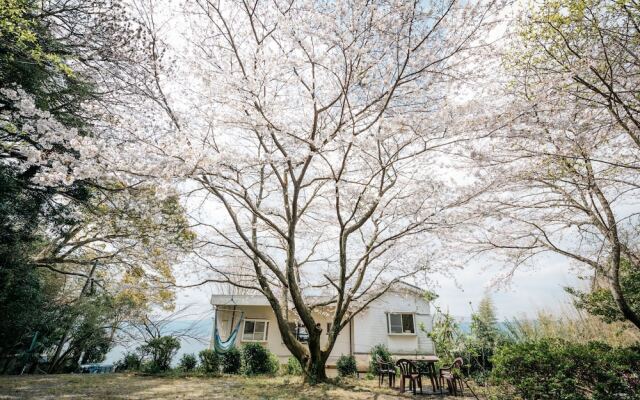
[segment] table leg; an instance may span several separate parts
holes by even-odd
[[[432,372],[432,377],[434,378],[435,382],[435,386],[439,392],[440,391],[441,391],[440,385],[439,378],[436,373],[435,364],[436,363],[430,363],[430,367]]]

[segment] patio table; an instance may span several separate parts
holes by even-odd
[[[430,377],[433,389],[433,393],[437,392],[442,393],[442,391],[436,370],[435,363],[439,361],[439,357],[432,355],[422,355],[424,356],[417,355],[419,356],[405,357],[400,357],[410,361],[414,363],[422,376],[428,376]],[[418,364],[427,364],[427,371],[421,371]]]

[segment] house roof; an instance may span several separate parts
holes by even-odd
[[[225,295],[213,294],[211,297],[211,305],[221,306],[248,305],[257,305],[255,306],[270,305],[266,297],[260,294],[252,295]]]
[[[261,294],[243,295],[233,295],[213,294],[210,301],[213,306],[232,306],[236,305],[249,306],[268,306],[269,302],[265,296]],[[424,293],[424,290],[419,287],[403,281],[398,281],[392,286],[391,290],[394,291],[408,292],[421,297]],[[318,302],[329,299],[329,296],[306,296],[307,298],[312,299]]]

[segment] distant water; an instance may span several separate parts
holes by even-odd
[[[197,355],[200,351],[208,348],[212,329],[212,320],[179,320],[168,323],[165,327],[163,334],[167,335],[172,334],[182,334],[189,329],[188,336],[180,337],[181,348],[173,360],[172,365],[176,366],[183,354],[190,353]],[[104,362],[107,364],[112,364],[121,359],[126,351],[133,351],[142,344],[138,342],[131,342],[117,345],[109,351]]]

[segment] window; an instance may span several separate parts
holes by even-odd
[[[268,321],[250,320],[244,320],[244,327],[242,337],[242,341],[266,341],[267,337],[268,325]]]
[[[410,313],[388,313],[388,333],[393,334],[415,334],[414,315]]]
[[[306,328],[302,323],[298,322],[289,322],[289,328],[291,332],[296,338],[296,339],[302,343],[307,343],[309,338],[309,336],[308,332]]]

